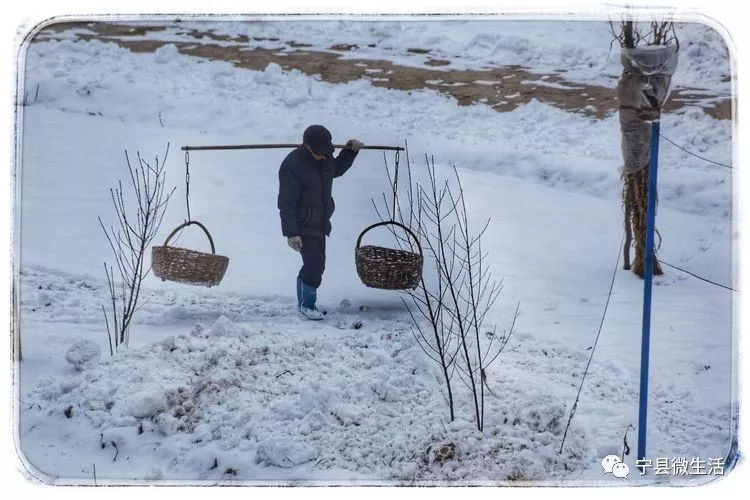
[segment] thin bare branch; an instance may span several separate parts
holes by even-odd
[[[137,152],[137,165],[132,162],[126,150],[125,158],[135,205],[131,212],[126,201],[122,180],[118,180],[117,185],[109,190],[119,229],[110,226],[108,231],[100,217],[99,222],[111,248],[120,279],[118,292],[112,267],[105,266],[114,324],[110,327],[108,316],[104,307],[105,320],[110,340],[114,337],[114,348],[128,344],[130,329],[134,313],[140,310],[139,302],[142,284],[151,267],[147,263],[146,252],[157,233],[164,216],[168,202],[176,188],[165,192],[165,181],[164,166],[169,153],[168,143],[162,162],[157,155],[153,166]]]

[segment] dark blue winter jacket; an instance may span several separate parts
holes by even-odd
[[[305,147],[298,147],[284,159],[279,170],[279,183],[278,206],[280,213],[282,233],[285,237],[298,236],[309,236],[322,237],[330,235],[331,229],[330,219],[335,209],[334,201],[332,197],[332,186],[333,178],[343,175],[351,166],[357,154],[349,149],[342,149],[337,158],[316,161]]]

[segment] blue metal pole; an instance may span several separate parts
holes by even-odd
[[[647,413],[648,399],[648,387],[650,336],[652,286],[654,255],[654,241],[658,160],[660,125],[659,119],[652,122],[651,135],[651,151],[649,169],[648,203],[647,212],[646,245],[645,271],[642,328],[641,363],[639,403],[639,425],[637,459],[644,460],[646,456]]]

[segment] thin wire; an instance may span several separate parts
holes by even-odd
[[[692,152],[677,144],[667,137],[660,133],[659,136],[664,139],[670,143],[674,146],[691,155],[707,162],[726,168],[730,169],[734,169],[734,167],[717,162],[711,160]]]
[[[570,425],[575,414],[582,390],[585,380],[595,352],[596,350],[608,309],[612,293],[615,280],[619,266],[620,259],[624,245],[625,235],[623,235],[623,238],[620,244],[616,261],[608,294],[607,299],[591,354],[588,361],[582,377],[578,392],[567,423],[563,437],[559,453],[562,453],[565,441]]]
[[[188,222],[191,221],[189,195],[190,174],[189,171],[189,152],[187,149],[185,153],[186,179],[186,202]]]
[[[395,221],[396,215],[396,207],[398,187],[398,180],[399,158],[399,151],[397,150],[395,154],[395,168],[393,190],[393,207],[392,216]]]
[[[677,266],[668,263],[660,259],[659,262],[663,264],[683,272],[688,274],[698,279],[719,287],[732,291],[736,292],[739,290],[730,287],[710,280],[697,275],[691,272]]]
[[[734,167],[717,162],[714,161],[692,152],[677,144],[667,137],[660,133],[659,136],[679,149],[691,155],[709,163],[729,169],[734,169]],[[713,285],[732,291],[738,291],[735,289],[730,287],[699,276],[687,270],[671,264],[660,259],[661,263],[690,275],[698,279]]]

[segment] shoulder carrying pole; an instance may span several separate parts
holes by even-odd
[[[291,149],[299,147],[301,144],[250,144],[246,145],[221,145],[199,146],[184,146],[180,149],[184,151],[211,150],[232,150],[255,149]],[[394,146],[365,145],[361,149],[368,150],[384,150],[403,151],[404,147]],[[345,147],[345,145],[333,145],[337,149],[341,149]]]

